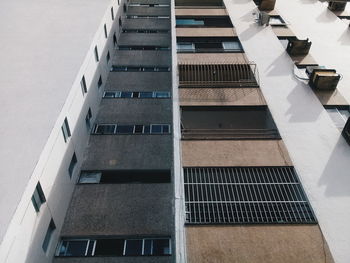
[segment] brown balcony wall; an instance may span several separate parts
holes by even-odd
[[[282,140],[202,140],[186,140],[182,142],[182,165],[185,167],[216,167],[239,166],[292,166],[287,150]]]
[[[196,9],[188,9],[190,8],[185,9],[181,9],[177,8],[176,10],[175,8],[175,15],[178,16],[220,16],[227,15],[226,9]]]
[[[273,30],[277,37],[295,37],[296,35],[294,34],[292,30],[287,27],[283,26],[272,26],[272,30]]]
[[[237,106],[260,105],[266,105],[266,102],[259,88],[195,88],[179,88],[180,104],[182,106]]]
[[[177,27],[176,32],[177,37],[235,37],[237,36],[236,32],[234,28],[178,28]]]
[[[190,226],[186,226],[187,247],[188,263],[273,263],[318,263],[322,262],[327,263],[334,263],[327,245],[322,236],[322,233],[317,225],[296,225],[265,226],[262,225],[258,226],[202,226],[198,227]]]

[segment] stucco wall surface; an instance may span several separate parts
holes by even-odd
[[[334,263],[326,244],[317,225],[300,225],[296,226],[292,225],[280,226],[261,226],[187,226],[186,231],[187,243],[188,263],[282,263],[318,263],[322,262],[327,263]]]
[[[322,231],[333,255],[335,262],[344,263],[350,262],[350,190],[349,163],[350,147],[346,143],[316,96],[309,86],[302,83],[294,77],[293,62],[270,27],[260,27],[254,20],[256,16],[252,14],[257,11],[255,4],[249,0],[240,1],[225,1],[228,11],[249,59],[255,61],[259,67],[261,88],[279,130],[317,217]],[[349,45],[345,45],[348,40],[349,28],[345,28],[345,24],[338,20],[316,1],[304,0],[291,1],[287,0],[277,1],[277,7],[282,11],[281,15],[289,21],[294,32],[305,32],[305,37],[310,37],[313,42],[311,55],[321,64],[327,65],[347,74],[349,67]],[[341,88],[345,97],[347,97],[347,92]],[[346,82],[347,76],[344,75],[342,82]]]

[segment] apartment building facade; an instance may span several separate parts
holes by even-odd
[[[349,148],[345,123],[349,116],[350,56],[350,37],[346,1],[332,1],[328,3],[313,1],[259,0],[255,1],[187,0],[114,0],[110,1],[71,3],[51,3],[54,11],[37,18],[49,8],[48,3],[36,9],[28,4],[29,15],[23,15],[26,23],[37,30],[27,35],[28,39],[39,38],[37,45],[28,45],[28,52],[41,58],[29,68],[32,58],[24,56],[20,61],[28,71],[27,98],[20,97],[24,106],[12,110],[4,99],[3,103],[26,128],[28,134],[16,134],[18,140],[10,145],[10,141],[2,140],[4,167],[10,171],[2,187],[1,207],[8,212],[2,216],[0,262],[266,262],[346,262],[350,259],[347,222],[350,218],[347,181]],[[9,75],[4,78],[2,85],[13,90],[22,83]],[[18,3],[4,4],[9,17],[19,10]],[[2,30],[11,37],[4,45],[9,47],[16,37],[9,27]],[[17,166],[8,161],[19,152],[23,161]],[[328,44],[319,34],[323,30],[329,35]],[[41,82],[32,77],[47,71]],[[37,123],[29,122],[23,113],[28,113]],[[42,127],[40,140],[35,132],[37,126]],[[6,126],[11,127],[11,119],[4,117]],[[56,59],[56,65],[49,71],[48,66]],[[300,11],[305,15],[303,19],[297,18]],[[11,135],[3,130],[4,138]],[[23,29],[19,22],[15,28]],[[39,113],[44,116],[35,120]]]

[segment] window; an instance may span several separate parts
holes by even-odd
[[[93,130],[92,134],[101,135],[111,134],[122,135],[131,135],[136,134],[134,135],[147,134],[170,134],[170,125],[168,124],[158,124],[144,125],[140,124],[134,125],[112,124],[96,124]]]
[[[103,98],[142,98],[140,99],[147,98],[169,98],[171,97],[170,92],[161,91],[147,92],[134,92],[108,91],[103,93]]]
[[[71,178],[72,178],[74,171],[74,169],[77,163],[77,158],[75,152],[74,152],[68,168],[69,176]]]
[[[177,43],[177,50],[180,51],[187,52],[185,51],[193,52],[195,51],[195,47],[194,43]]]
[[[349,107],[350,106],[328,106],[326,109],[330,117],[337,128],[342,129],[344,128],[345,124],[350,116]]]
[[[114,16],[114,10],[112,6],[111,9],[111,18],[113,21],[115,17]],[[117,1],[119,2],[119,0]],[[119,3],[117,4],[119,5]]]
[[[52,235],[56,228],[55,224],[54,223],[53,219],[51,219],[45,236],[42,246],[42,250],[43,248],[44,252],[47,252],[49,246],[51,241]]]
[[[222,42],[223,48],[226,51],[241,51],[243,50],[241,44],[237,41],[235,41],[230,42]]]
[[[126,18],[131,19],[139,19],[137,18],[146,19],[168,19],[171,17],[167,16],[161,16],[151,15],[153,16],[149,15],[127,15]]]
[[[223,167],[219,168],[213,167],[195,167],[191,168],[184,168],[185,199],[186,211],[186,222],[193,224],[220,224],[269,223],[274,224],[281,223],[288,224],[313,223],[317,222],[300,182],[293,167]]]
[[[286,24],[286,22],[279,16],[270,16],[269,24],[273,26],[275,25],[276,26],[285,26]]]
[[[162,33],[169,33],[169,30],[160,30],[156,29],[158,30],[144,29],[124,29],[123,28],[122,33],[141,33],[145,34]]]
[[[104,30],[105,38],[107,38],[108,37],[107,28],[106,24],[104,24]]]
[[[97,85],[98,89],[102,86],[103,82],[102,81],[102,77],[100,74]]]
[[[110,59],[110,53],[108,50],[106,57],[107,65],[109,63]]]
[[[85,118],[86,125],[88,129],[89,131],[91,126],[92,112],[90,106],[89,108]]]
[[[68,138],[71,137],[71,134],[68,121],[67,118],[67,116],[64,120],[64,122],[62,126],[61,125],[62,134],[63,132],[64,141],[67,142]]]
[[[117,44],[117,40],[116,33],[114,33],[113,36],[113,43],[115,47]]]
[[[86,93],[87,93],[87,84],[86,86],[85,76],[83,76],[80,82],[81,87],[83,95]]]
[[[164,46],[128,46],[122,45],[124,46],[119,46],[119,50],[153,50],[166,51],[170,50],[170,47]]]
[[[112,66],[111,71],[114,72],[170,72],[170,68],[168,67],[162,67],[150,66],[146,67],[128,66]]]
[[[119,27],[122,27],[122,21],[121,17],[119,17],[118,22]]]
[[[99,56],[97,46],[95,46],[94,51],[95,59],[97,63],[99,60]]]
[[[142,184],[149,183],[147,184],[154,183],[171,183],[171,174],[169,170],[119,170],[113,171],[109,170],[107,171],[82,171],[78,183],[81,184],[127,184],[144,183]]]
[[[123,12],[126,13],[127,11],[127,7],[125,3],[123,5]]]
[[[56,256],[67,257],[75,257],[98,256],[166,256],[171,255],[171,240],[167,237],[161,237],[157,238],[119,239],[114,238],[108,239],[107,238],[101,239],[63,239],[60,243],[56,252]]]
[[[39,181],[37,184],[34,192],[31,199],[32,201],[32,203],[36,212],[39,212],[41,205],[46,202],[46,199],[40,183]]]
[[[193,25],[200,26],[204,26],[204,20],[200,19],[176,19],[176,26]]]

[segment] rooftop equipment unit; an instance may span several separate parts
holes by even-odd
[[[336,73],[336,70],[332,69],[327,69],[323,67],[317,66],[306,67],[306,71],[309,76],[309,85],[313,88],[319,90],[335,90],[340,79],[340,75]]]
[[[309,39],[304,40],[294,39],[288,39],[288,44],[287,49],[286,49],[289,55],[293,56],[306,55],[308,54],[311,47],[312,42],[309,41]]]
[[[328,9],[330,9],[332,11],[344,11],[346,6],[346,2],[347,4],[348,0],[331,0],[333,1],[329,1],[328,5]]]

